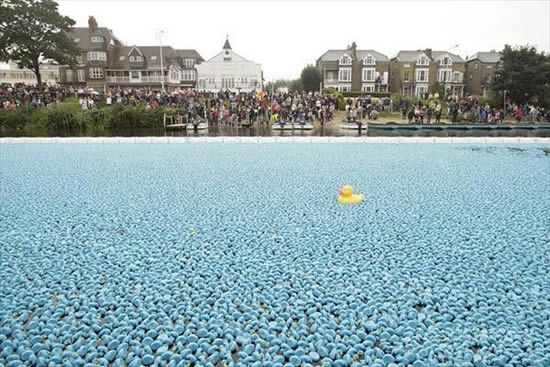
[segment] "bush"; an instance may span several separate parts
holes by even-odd
[[[111,108],[110,113],[110,117],[106,126],[115,130],[130,128],[139,128],[144,126],[143,115],[138,107],[127,107],[120,105],[116,105]]]
[[[368,96],[378,98],[391,97],[391,93],[387,92],[342,92],[343,96],[346,98],[366,97]]]
[[[63,111],[58,109],[54,109],[48,112],[46,120],[45,127],[51,130],[74,130],[82,128],[82,124],[75,113],[68,111]]]
[[[19,108],[15,111],[11,111],[2,109],[0,112],[0,127],[6,129],[20,129],[24,128],[29,121],[32,113],[29,109],[23,108]]]

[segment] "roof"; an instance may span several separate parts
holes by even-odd
[[[176,49],[176,55],[181,58],[183,59],[188,58],[192,58],[196,60],[197,62],[201,62],[205,60],[204,59],[196,50],[192,49]]]
[[[224,51],[226,49],[232,49],[227,37],[223,47]]]
[[[497,63],[500,61],[501,55],[499,52],[495,52],[491,51],[492,52],[479,52],[473,55],[467,59],[468,63],[470,61],[476,60],[476,59],[484,63]]]
[[[115,45],[119,45],[123,44],[118,39],[111,30],[105,27],[98,27],[95,32],[90,32],[90,29],[87,27],[75,27],[68,32],[68,36],[73,39],[79,39],[78,44],[81,49],[85,51],[90,50],[91,36],[96,35],[101,36],[105,39],[104,45],[107,45],[111,43],[112,40]]]
[[[415,62],[418,58],[420,54],[426,54],[427,56],[426,50],[402,50],[398,52],[395,58],[402,62]],[[452,62],[462,63],[466,61],[458,55],[445,51],[431,51],[431,59],[436,60],[440,57],[448,55],[451,59]]]
[[[344,54],[351,51],[344,49],[332,49],[325,52],[318,60],[325,61],[337,61]],[[389,58],[385,55],[377,51],[373,50],[358,50],[356,51],[358,59],[362,59],[370,54],[374,57],[377,62],[389,62]]]
[[[144,62],[143,66],[145,69],[160,70],[160,46],[120,46],[118,47],[113,47],[109,58],[110,62],[109,67],[111,69],[119,69],[123,70],[131,68],[130,67],[128,56],[134,48],[144,57]],[[169,46],[162,46],[163,67],[174,65],[183,66],[182,58],[195,58],[198,63],[203,60],[196,50],[176,50]],[[119,60],[121,56],[125,56],[123,60]],[[151,59],[152,56],[156,56],[156,60]]]

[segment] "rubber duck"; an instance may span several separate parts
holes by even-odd
[[[339,204],[358,204],[364,201],[364,195],[362,194],[354,194],[353,191],[353,187],[349,185],[345,185],[342,189],[338,190],[339,194],[338,201]]]

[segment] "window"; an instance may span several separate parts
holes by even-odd
[[[426,70],[416,70],[416,81],[419,82],[428,82],[428,71]]]
[[[362,77],[362,81],[374,82],[375,78],[375,69],[373,68],[364,68],[363,71]]]
[[[79,43],[80,42],[80,38],[75,38],[74,41],[75,43]]]
[[[89,69],[89,75],[90,79],[99,79],[103,77],[103,72],[102,68],[97,67],[93,67]]]
[[[474,65],[474,69],[478,69],[478,63],[475,63]]]
[[[120,56],[119,59],[119,61],[124,61],[125,60],[125,56]]]
[[[341,68],[339,71],[339,81],[348,82],[352,81],[351,80],[351,68]]]
[[[132,79],[139,79],[140,77],[140,72],[136,71],[131,71],[131,73],[130,74]]]
[[[448,66],[452,65],[452,63],[451,59],[447,56],[443,57],[443,58],[439,60],[440,65],[443,65]]]
[[[460,72],[454,72],[453,75],[453,80],[452,78],[453,83],[458,83],[462,82],[462,73]]]
[[[451,70],[449,69],[443,69],[438,71],[438,81],[441,82],[449,82],[451,79]]]
[[[347,55],[343,55],[340,59],[339,61],[340,65],[351,65],[352,63],[352,59]]]
[[[346,92],[351,91],[351,86],[349,85],[340,85],[342,86],[338,86],[340,87],[338,88],[340,92]]]
[[[79,69],[78,71],[77,69],[77,74],[78,82],[85,82],[85,70],[83,69]]]
[[[91,61],[106,61],[106,52],[99,51],[95,51],[93,52],[88,52],[88,60]]]
[[[190,81],[195,80],[195,70],[183,70],[182,72],[183,76],[182,80]]]
[[[428,86],[417,86],[416,89],[416,96],[421,97],[426,94],[428,93]]]
[[[409,82],[410,80],[410,74],[408,70],[406,70],[405,72],[404,70],[403,81],[405,82]]]
[[[130,56],[129,59],[130,62],[141,62],[143,61],[143,57],[141,56]]]
[[[173,80],[178,80],[180,79],[179,70],[175,69],[171,69],[170,72],[170,79]]]
[[[486,69],[492,69],[492,65],[488,65],[487,64]]]
[[[402,66],[405,68],[410,68],[410,63],[406,63]]]
[[[376,63],[374,57],[370,56],[372,55],[367,55],[369,56],[365,57],[363,61],[364,65],[375,65]]]
[[[417,65],[420,65],[425,66],[429,65],[429,59],[425,56],[420,56],[417,61]]]
[[[234,78],[222,78],[222,88],[225,89],[233,88],[235,87]]]
[[[66,77],[66,81],[69,83],[72,82],[73,76],[73,71],[71,70],[66,70],[65,73]]]
[[[206,80],[204,78],[200,78],[198,82],[199,88],[205,89],[206,87]]]
[[[81,56],[77,56],[76,59],[77,63],[82,64],[83,62],[83,57]]]
[[[362,90],[365,92],[374,92],[375,90],[375,86],[373,85],[363,85]]]
[[[336,80],[336,72],[332,71],[327,71],[326,74],[326,80],[327,82],[331,82]]]
[[[192,68],[194,64],[194,59],[190,58],[186,58],[188,59],[184,59],[184,66],[187,68]]]
[[[91,38],[91,42],[94,43],[103,43],[103,37],[99,36],[92,36]]]
[[[156,61],[157,60],[157,56],[156,55],[152,55],[154,56],[151,56],[151,61]]]

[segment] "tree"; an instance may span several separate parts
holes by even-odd
[[[289,90],[292,91],[296,91],[300,92],[304,90],[303,89],[302,82],[300,78],[299,78],[291,81],[289,85]]]
[[[544,103],[545,97],[545,88],[547,92],[550,84],[550,56],[543,53],[538,53],[535,47],[529,46],[521,46],[513,48],[507,44],[501,54],[501,59],[499,63],[490,87],[494,93],[503,96],[505,92],[509,99],[516,103]]]
[[[311,65],[307,65],[302,71],[300,77],[302,89],[307,92],[319,90],[321,80],[321,76],[319,72],[315,66]]]
[[[80,52],[77,44],[67,36],[67,32],[75,23],[71,18],[58,14],[58,4],[52,0],[1,0],[0,5],[0,60],[5,61],[11,60],[17,63],[19,67],[31,69],[36,76],[37,85],[41,86],[42,82],[40,72],[40,65],[44,59],[52,59],[62,64],[75,65],[76,57]]]

